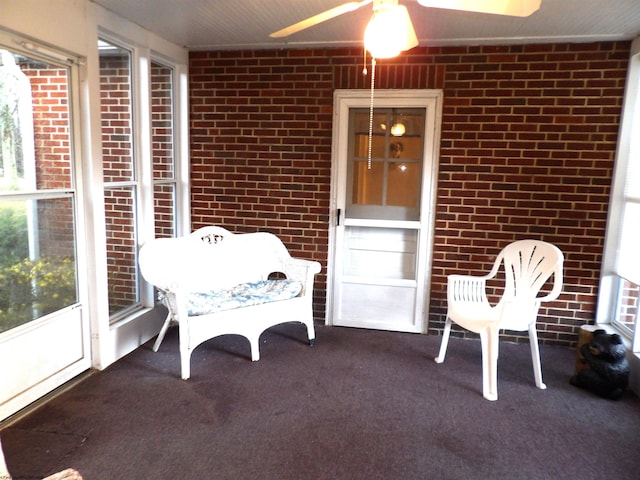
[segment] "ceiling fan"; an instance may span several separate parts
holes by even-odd
[[[270,34],[271,38],[283,38],[324,22],[343,14],[351,12],[372,3],[373,14],[365,30],[364,37],[365,50],[370,53],[372,62],[368,155],[367,167],[371,170],[372,160],[372,147],[375,73],[376,58],[389,58],[397,56],[401,51],[405,51],[418,45],[418,40],[406,7],[399,4],[398,0],[363,0],[348,2],[320,13]],[[540,8],[541,0],[416,0],[421,6],[484,13],[525,17],[530,15]],[[368,72],[364,67],[363,74]]]
[[[390,58],[419,44],[406,8],[398,4],[398,0],[362,0],[348,2],[320,13],[270,34],[271,38],[281,38],[286,37],[346,13],[354,11],[369,4],[373,4],[373,15],[365,31],[365,47],[373,57],[382,58]],[[530,15],[540,8],[541,0],[416,0],[421,6],[493,14],[525,17]]]

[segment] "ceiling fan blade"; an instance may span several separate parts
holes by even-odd
[[[270,34],[270,38],[279,38],[288,36],[338,16],[355,10],[373,2],[373,0],[363,0],[361,1],[354,1],[346,3],[313,16],[280,30]]]
[[[420,5],[427,7],[458,10],[493,14],[515,16],[525,17],[531,15],[540,8],[541,0],[417,0]]]

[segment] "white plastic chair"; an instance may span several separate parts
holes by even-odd
[[[497,401],[497,365],[499,346],[499,330],[528,331],[536,386],[541,389],[546,389],[542,376],[536,327],[536,322],[540,303],[555,300],[561,292],[563,280],[563,254],[557,247],[549,243],[535,240],[521,240],[510,244],[500,252],[490,273],[485,276],[452,275],[448,276],[447,295],[448,311],[439,354],[434,360],[441,364],[445,358],[452,322],[480,335],[482,348],[483,396],[488,400]],[[503,295],[496,305],[491,305],[487,298],[486,282],[496,276],[503,262],[504,264],[505,282]],[[549,292],[540,296],[542,288],[553,275],[551,288]]]

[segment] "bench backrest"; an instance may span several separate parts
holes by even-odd
[[[186,236],[175,238],[162,238],[149,241],[140,249],[139,262],[142,274],[147,281],[160,289],[174,291],[179,288],[185,291],[198,291],[203,292],[218,288],[228,288],[241,283],[267,279],[271,273],[280,272],[283,261],[291,258],[286,248],[275,235],[265,232],[242,234],[235,234],[221,227],[210,226],[201,228]]]

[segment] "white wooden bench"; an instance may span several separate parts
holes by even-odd
[[[183,237],[155,239],[144,244],[139,253],[139,262],[143,278],[158,289],[169,313],[154,345],[156,352],[170,324],[178,323],[182,379],[190,378],[190,360],[193,350],[202,343],[214,337],[227,334],[236,334],[246,337],[250,344],[252,361],[260,360],[259,338],[264,331],[274,325],[291,322],[301,322],[306,326],[309,344],[313,345],[315,338],[312,307],[314,275],[321,270],[318,262],[291,257],[283,243],[273,234],[264,232],[235,234],[219,226],[207,226]]]

